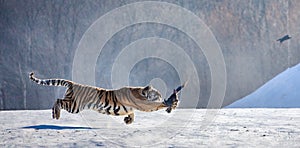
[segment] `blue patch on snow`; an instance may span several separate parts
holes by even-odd
[[[21,128],[28,129],[42,130],[45,129],[59,130],[74,129],[78,129],[76,130],[81,129],[92,129],[94,128],[86,127],[80,127],[66,126],[50,125],[36,125],[32,126],[28,126],[24,127]]]

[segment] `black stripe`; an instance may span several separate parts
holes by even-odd
[[[116,103],[117,105],[116,101],[116,97],[114,93],[112,91],[112,96],[113,106],[113,110],[117,109],[116,108]]]
[[[66,106],[65,104],[66,107],[66,109],[69,113],[70,111],[70,104],[71,104],[69,100],[67,103],[66,101]]]
[[[105,98],[105,103],[104,108],[108,106],[109,102],[108,97],[109,92],[108,91],[104,92],[106,93]]]
[[[95,88],[95,91],[94,89],[89,93],[91,93],[90,98],[90,99],[87,104],[88,104],[88,109],[93,109],[97,100],[98,96],[98,92]]]
[[[60,85],[62,84],[60,84],[61,80],[57,79],[59,80],[55,80],[57,81],[57,86]]]
[[[104,103],[102,102],[101,101],[101,100],[103,96],[104,92],[103,90],[99,90],[97,91],[98,99],[96,103],[97,106],[100,106]],[[100,101],[101,103],[100,105]]]
[[[76,96],[78,99],[77,98],[78,102],[79,108],[83,108],[86,104],[86,101],[89,99],[87,98],[89,93],[89,88],[85,87],[80,87],[78,90],[77,96]]]
[[[66,83],[64,80],[61,80],[61,83],[64,87]]]
[[[96,103],[94,104],[99,107],[104,103],[102,102],[101,101],[101,97],[98,97],[98,99]],[[101,103],[100,104],[100,102],[101,102]]]
[[[56,82],[53,78],[51,81],[52,85],[55,85],[55,81]]]
[[[79,111],[79,108],[78,108],[75,113],[79,113],[80,109]]]
[[[63,85],[67,87],[72,87],[73,84],[71,82],[65,81],[66,85]]]
[[[76,102],[75,100],[72,104],[71,109],[71,113],[74,113],[75,109],[77,106]]]
[[[74,92],[73,93],[73,88],[68,88],[66,93],[65,94],[66,99],[67,98],[71,98],[72,97]]]
[[[114,110],[114,114],[118,116],[119,115],[118,111],[119,113],[120,107],[119,105],[116,110],[115,108]]]
[[[122,104],[122,106],[126,113],[128,112],[125,106]]]
[[[117,99],[115,94],[113,91],[113,98],[114,108],[113,106],[114,113],[115,115],[119,115],[119,113],[118,113],[120,109],[119,105],[118,107],[117,104]],[[117,107],[117,108],[116,109],[116,107]]]
[[[60,82],[61,80],[61,85],[67,87],[72,87],[72,83],[67,81],[68,80],[61,79]]]
[[[89,93],[91,93],[90,97],[91,97],[89,101],[88,100],[89,105],[88,106],[90,110],[92,106],[93,109],[94,107],[98,97],[98,91],[94,89]]]
[[[101,101],[100,105],[98,104],[99,107],[104,107],[102,106],[106,101],[105,102],[106,95],[106,91],[103,91],[101,95],[100,101]]]
[[[110,114],[109,109],[110,111],[111,106],[110,106],[106,109],[106,113],[109,115]]]

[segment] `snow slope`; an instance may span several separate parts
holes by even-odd
[[[286,70],[268,82],[257,90],[251,94],[227,106],[227,108],[242,108],[246,107],[255,108],[299,108],[300,106],[300,64]]]
[[[300,109],[232,109],[210,110],[200,109],[196,110],[190,109],[179,109],[169,114],[163,111],[149,113],[137,112],[135,122],[131,125],[126,125],[122,123],[123,117],[114,117],[101,114],[91,111],[85,111],[80,114],[70,114],[63,110],[61,119],[57,120],[51,119],[51,110],[21,111],[0,111],[0,147],[99,147],[141,147],[223,147],[300,147],[300,129],[299,125],[300,121]],[[203,119],[211,114],[214,110],[217,114],[212,122],[205,122]],[[158,125],[157,122],[165,121],[166,118],[174,118]]]

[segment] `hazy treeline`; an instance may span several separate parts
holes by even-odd
[[[0,0],[0,68],[1,72],[0,79],[0,109],[41,109],[50,108],[55,99],[62,96],[65,88],[44,87],[33,84],[28,78],[28,72],[35,71],[40,78],[56,78],[72,79],[72,66],[74,54],[81,37],[93,22],[106,13],[116,8],[135,1],[75,0],[37,0]],[[300,62],[300,50],[298,42],[300,29],[300,13],[299,9],[300,3],[296,0],[277,0],[273,1],[253,0],[229,1],[210,0],[192,1],[167,1],[181,6],[193,12],[207,24],[215,36],[220,45],[225,60],[227,76],[227,84],[224,106],[250,93],[279,73],[291,66]],[[206,107],[210,93],[211,78],[208,64],[200,48],[196,46],[191,39],[185,37],[183,33],[171,27],[160,24],[145,23],[131,26],[119,32],[106,45],[106,51],[119,52],[120,48],[139,38],[153,36],[167,38],[187,48],[192,57],[194,52],[200,54],[192,58],[196,64],[201,82],[200,99],[198,107]],[[109,70],[111,63],[99,65],[97,71],[97,85],[103,87],[112,87],[109,83],[110,74]],[[293,37],[290,41],[279,44],[275,39],[289,33]],[[106,60],[102,58],[97,62],[112,62],[109,56]],[[167,78],[171,81],[179,76],[172,74]],[[137,66],[133,71],[137,71],[144,66]],[[162,71],[167,68],[162,65],[158,64]],[[153,59],[144,62],[149,66]],[[139,76],[134,82],[135,83],[144,76]]]

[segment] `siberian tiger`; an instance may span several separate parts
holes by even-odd
[[[63,99],[57,99],[54,104],[52,110],[52,115],[53,119],[60,119],[60,110],[63,109],[71,113],[78,113],[85,109],[91,109],[99,112],[105,114],[118,116],[119,115],[128,115],[124,119],[125,124],[131,124],[134,120],[134,109],[146,112],[150,112],[165,108],[168,113],[172,110],[176,108],[178,101],[178,92],[184,85],[179,89],[175,90],[168,100],[163,100],[160,92],[151,86],[141,87],[125,87],[115,90],[109,90],[97,87],[83,85],[73,82],[69,80],[59,79],[39,79],[35,77],[32,71],[28,77],[33,81],[39,84],[44,85],[62,86],[67,87],[66,92]]]

